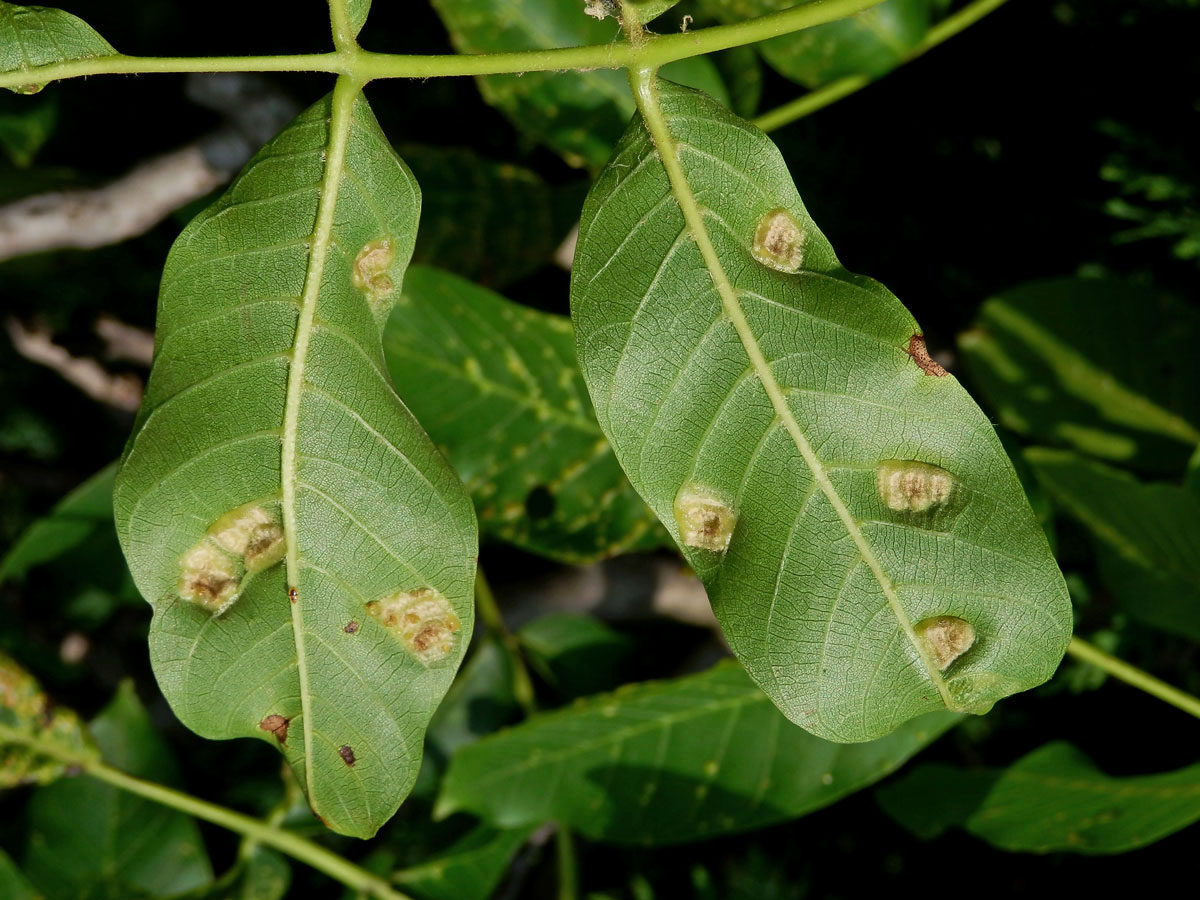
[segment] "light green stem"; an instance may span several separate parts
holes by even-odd
[[[1200,718],[1200,699],[1168,684],[1078,638],[1073,636],[1068,646],[1067,653],[1080,661],[1096,666],[1114,677],[1195,717]]]
[[[579,892],[579,880],[577,856],[573,836],[569,828],[560,823],[556,825],[556,853],[558,869],[558,900],[578,900]]]
[[[382,78],[426,78],[444,76],[468,76],[577,69],[658,67],[669,62],[755,42],[833,21],[877,5],[883,0],[814,0],[796,7],[738,23],[662,36],[649,35],[640,45],[618,42],[569,48],[484,54],[410,55],[376,53],[359,49],[351,40],[332,53],[284,56],[202,57],[198,58],[111,56],[59,63],[33,69],[0,74],[0,89],[98,74],[123,74],[238,71],[317,71],[344,75],[361,82]]]
[[[525,663],[519,642],[507,628],[494,595],[481,568],[477,568],[475,589],[476,605],[479,617],[491,635],[508,650],[513,666],[513,690],[515,698],[527,716],[534,714],[537,710],[535,694],[531,677]]]
[[[83,774],[108,783],[118,788],[224,828],[264,845],[270,846],[326,874],[345,885],[379,900],[412,900],[408,896],[391,888],[385,880],[315,843],[275,825],[208,802],[165,786],[129,775],[100,761],[42,741],[31,735],[0,725],[0,744],[17,744],[29,747],[39,754],[78,768]]]
[[[754,124],[764,131],[771,131],[804,117],[866,87],[876,79],[867,76],[855,75],[839,79],[759,116],[753,120]],[[932,27],[922,41],[902,60],[901,64],[912,61],[970,26],[1004,4],[1008,0],[977,0]]]

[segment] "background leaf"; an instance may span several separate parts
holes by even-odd
[[[1103,580],[1112,589],[1121,608],[1131,616],[1165,630],[1200,640],[1200,495],[1185,488],[1167,484],[1143,484],[1127,473],[1064,451],[1030,447],[1025,456],[1053,500],[1087,528],[1097,541],[1097,559]]]
[[[597,169],[604,164],[635,107],[623,71],[597,69],[585,72],[531,72],[520,75],[485,76],[478,80],[485,100],[503,112],[518,129],[562,154],[569,164]],[[554,48],[607,43],[618,38],[619,28],[612,19],[600,21],[585,14],[582,0],[431,0],[460,53],[480,53]],[[664,75],[705,90],[720,99],[727,100],[725,89],[713,64],[703,57],[694,57],[664,66]]]
[[[621,681],[635,648],[633,640],[593,617],[570,613],[552,613],[533,620],[520,629],[517,636],[524,654],[533,668],[564,699],[569,700],[615,688]]]
[[[759,51],[771,66],[781,74],[811,89],[843,77],[857,75],[876,77],[884,74],[905,60],[920,42],[930,27],[932,0],[887,0],[878,5],[852,16],[767,40],[758,45]],[[703,0],[703,7],[724,22],[733,23],[799,5],[795,0]]]
[[[39,900],[39,896],[32,885],[25,877],[12,860],[4,851],[0,849],[0,895],[8,900]]]
[[[705,584],[718,619],[738,658],[787,717],[827,740],[858,741],[879,737],[914,715],[940,708],[985,713],[997,699],[1042,683],[1056,670],[1069,638],[1072,614],[1062,578],[991,424],[953,377],[925,357],[919,327],[897,299],[877,282],[845,272],[802,204],[778,150],[763,134],[699,94],[661,81],[657,91],[682,178],[689,184],[712,247],[711,258],[703,257],[642,122],[633,123],[585,204],[572,279],[572,307],[581,364],[601,424],[630,480],[670,531]],[[960,623],[966,646],[944,659],[935,633],[922,630],[946,619]]]
[[[525,308],[450,274],[417,266],[406,277],[402,299],[393,312],[384,335],[386,361],[396,386],[454,466],[476,503],[483,534],[560,561],[579,563],[658,546],[664,541],[651,513],[626,480],[596,422],[576,360],[569,319]]]
[[[879,800],[888,814],[919,836],[930,840],[956,825],[1005,850],[1029,852],[1119,853],[1150,844],[1200,819],[1200,764],[1160,775],[1115,778],[1105,775],[1077,748],[1062,741],[1045,745],[1002,771],[967,771],[940,764],[921,764],[878,792]]]
[[[212,872],[198,827],[190,817],[97,780],[73,777],[39,789],[29,804],[29,841],[25,864],[27,875],[49,900],[69,900],[137,896],[163,897],[194,888],[212,880]],[[106,763],[128,772],[160,783],[176,781],[176,770],[168,748],[156,734],[130,683],[126,683],[89,727]]]
[[[53,97],[40,102],[5,96],[0,97],[0,147],[17,169],[29,168],[41,148],[54,132],[58,119],[58,104]]]
[[[22,6],[0,1],[0,74],[19,72],[32,74],[28,83],[12,88],[17,93],[29,94],[39,92],[44,86],[33,77],[33,70],[37,67],[56,63],[116,54],[113,47],[81,19],[64,11],[40,6]]]
[[[621,843],[670,844],[751,829],[796,817],[822,807],[886,775],[957,721],[956,716],[939,712],[902,725],[893,735],[875,742],[846,746],[825,742],[786,721],[737,664],[722,664],[704,673],[668,681],[627,686],[612,694],[590,698],[466,746],[454,757],[437,806],[441,814],[467,809],[499,827],[517,827],[555,820],[591,837]]]
[[[392,881],[423,900],[487,900],[492,897],[512,858],[529,838],[532,828],[500,830],[481,825],[470,832],[443,853],[420,864],[394,873]]]
[[[959,346],[973,382],[1006,427],[1040,441],[1071,447],[1087,454],[1153,472],[1177,474],[1200,440],[1200,393],[1193,389],[1200,380],[1200,359],[1193,350],[1200,338],[1200,312],[1157,290],[1114,280],[1070,278],[1029,283],[1003,292],[984,303],[972,329],[959,336]]]
[[[65,775],[70,767],[59,758],[37,753],[36,744],[50,745],[75,758],[93,758],[98,752],[75,713],[52,703],[34,678],[4,654],[0,654],[0,789],[25,784],[47,784]]]
[[[155,610],[150,639],[155,675],[181,721],[207,738],[256,737],[282,747],[319,815],[340,832],[367,837],[392,815],[417,776],[424,728],[451,680],[471,631],[475,535],[473,511],[456,477],[393,392],[385,372],[379,336],[414,243],[420,196],[410,174],[387,143],[365,101],[335,96],[333,128],[330,99],[315,104],[258,154],[224,196],[186,228],[168,258],[159,305],[155,364],[114,492],[118,529],[135,581]],[[322,245],[318,200],[338,184],[327,253]],[[302,372],[292,420],[287,411],[289,383]],[[287,519],[287,488],[294,483],[294,524]],[[291,434],[295,442],[294,469],[283,453]],[[344,161],[343,172],[326,173],[326,161]],[[277,558],[286,547],[291,584]],[[270,726],[286,719],[291,731]]]

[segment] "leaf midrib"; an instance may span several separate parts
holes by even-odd
[[[737,293],[724,269],[705,224],[704,217],[676,153],[676,144],[658,99],[656,69],[631,69],[629,73],[631,87],[648,134],[666,173],[673,193],[716,288],[722,304],[779,419],[784,425],[822,492],[842,522],[863,560],[871,570],[904,634],[919,655],[930,679],[937,689],[947,709],[958,710],[945,681],[924,644],[917,635],[893,585],[855,519],[829,479],[823,463],[812,448],[786,400],[783,390],[770,367],[746,318]]]
[[[300,563],[297,542],[296,496],[298,480],[297,467],[297,442],[307,356],[328,253],[331,244],[334,218],[340,185],[345,168],[348,139],[353,117],[353,108],[361,85],[343,75],[337,81],[332,95],[325,169],[321,185],[316,219],[310,243],[309,263],[305,278],[289,371],[282,432],[281,475],[281,505],[286,545],[285,562],[289,589],[300,584]],[[312,749],[313,739],[312,700],[309,687],[304,635],[303,598],[299,597],[290,606],[296,652],[303,731],[306,788],[310,803],[317,804],[314,786]]]

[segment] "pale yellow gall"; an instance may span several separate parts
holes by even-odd
[[[939,467],[916,461],[900,460],[887,460],[880,463],[877,469],[877,486],[880,497],[888,508],[895,511],[921,513],[935,510],[951,505],[959,491],[959,483],[951,473]]]
[[[674,512],[682,543],[689,547],[723,553],[727,550],[737,523],[737,514],[729,503],[713,490],[697,484],[690,483],[684,485],[677,494],[674,504]]]
[[[943,671],[971,648],[977,638],[974,627],[964,619],[952,616],[938,616],[923,620],[916,625],[914,629],[929,651],[939,669]]]
[[[377,305],[391,297],[395,290],[395,285],[389,273],[395,257],[394,243],[390,238],[382,238],[368,243],[359,251],[353,265],[352,280],[354,287],[367,295],[373,306]]]
[[[797,273],[803,264],[805,233],[792,215],[784,209],[774,209],[762,217],[756,230],[752,250],[755,257],[760,263],[774,269],[788,273]]]
[[[178,585],[179,597],[195,604],[216,615],[220,614],[236,599],[239,592],[242,568],[237,559],[217,546],[206,537],[199,542],[183,557]]]
[[[452,652],[461,623],[445,597],[432,588],[420,588],[413,591],[396,593],[367,604],[367,610],[375,619],[398,638],[408,650],[422,662],[429,663],[443,659]]]
[[[235,555],[242,556],[245,567],[249,572],[258,572],[273,565],[283,558],[285,546],[282,526],[273,512],[259,505],[249,505],[232,511],[221,518],[210,529],[209,534],[220,547]]]

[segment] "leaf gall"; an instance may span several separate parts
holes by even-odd
[[[761,219],[756,231],[753,244],[753,255],[763,265],[792,275],[800,270],[803,260],[803,247],[805,239],[805,232],[790,213],[783,209],[773,209]]]
[[[404,646],[418,659],[427,664],[443,659],[454,649],[455,635],[461,628],[461,622],[443,595],[431,588],[420,588],[414,591],[397,593],[367,604],[367,611],[387,629],[401,640]]]
[[[674,514],[679,529],[681,541],[687,546],[722,553],[727,550],[737,523],[737,514],[727,502],[711,489],[700,485],[690,483],[684,485],[677,494],[674,504]]]

